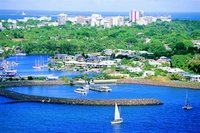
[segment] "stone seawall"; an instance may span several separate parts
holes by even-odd
[[[4,89],[0,89],[0,95],[3,96],[16,100],[12,103],[21,102],[35,102],[50,103],[61,104],[78,105],[91,105],[108,106],[113,105],[116,103],[119,105],[125,106],[138,105],[160,105],[162,104],[159,100],[155,99],[125,99],[107,100],[99,100],[85,99],[81,99],[63,98],[55,98],[51,97],[37,96],[23,94],[8,90]]]
[[[184,88],[199,89],[200,89],[200,82],[199,84],[197,83],[188,82],[174,81],[164,81],[166,82],[162,81],[147,80],[145,79],[120,79],[116,81],[118,82],[116,83],[123,84],[144,84],[148,85],[163,86],[171,87]]]
[[[64,81],[60,80],[48,80],[50,81],[46,80],[25,80],[23,81],[12,81],[0,82],[0,87],[7,87],[22,86],[35,86],[40,85],[38,86],[45,85],[62,85],[66,84]]]

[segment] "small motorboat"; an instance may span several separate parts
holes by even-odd
[[[86,90],[82,88],[76,88],[78,89],[74,90],[74,92],[79,94],[86,95],[87,94],[87,90]]]

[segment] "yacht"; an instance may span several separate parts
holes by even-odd
[[[89,90],[90,86],[87,84],[85,85],[83,85],[82,88],[86,90]]]
[[[112,123],[110,124],[119,124],[123,122],[123,120],[120,116],[120,113],[118,108],[117,103],[115,103],[115,107],[114,120],[110,122]]]
[[[188,94],[186,92],[186,97],[185,104],[182,108],[182,109],[189,110],[193,108],[189,103],[188,96]]]
[[[100,86],[100,89],[103,91],[107,92],[111,92],[111,88],[107,86]]]
[[[103,92],[111,92],[111,88],[107,86],[103,85],[104,86],[100,86],[90,85],[90,90],[94,91]]]

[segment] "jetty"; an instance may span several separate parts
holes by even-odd
[[[156,99],[150,99],[152,98],[146,99],[121,99],[103,100],[105,99],[99,100],[89,99],[85,99],[63,98],[58,98],[42,96],[36,96],[24,94],[8,90],[4,88],[0,88],[0,96],[4,96],[12,99],[16,101],[12,101],[13,103],[26,102],[34,102],[47,103],[60,104],[77,105],[84,105],[107,106],[115,105],[115,103],[122,106],[145,105],[160,105],[162,104],[161,101],[160,101]]]

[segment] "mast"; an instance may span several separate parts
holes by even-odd
[[[190,104],[189,103],[188,98],[188,93],[186,93],[186,105]]]

